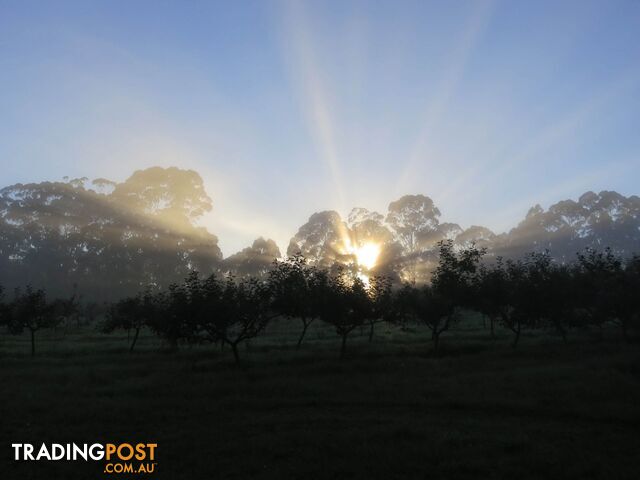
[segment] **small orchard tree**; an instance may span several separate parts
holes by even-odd
[[[521,261],[508,260],[504,262],[500,256],[492,266],[482,265],[479,269],[475,281],[475,309],[489,317],[491,324],[492,336],[494,331],[494,325],[497,321],[505,328],[511,331],[514,335],[512,346],[517,346],[524,326],[530,323],[526,320],[530,317],[531,304],[535,305],[537,301],[532,297],[526,265]]]
[[[1,284],[0,287],[0,325],[2,325],[6,322],[7,316],[7,307],[4,301],[5,300],[4,293],[4,288]]]
[[[369,333],[369,342],[373,341],[375,325],[382,322],[395,323],[397,315],[392,288],[392,283],[390,278],[386,276],[375,276],[369,279],[369,284],[367,287],[367,292],[370,298],[371,306],[369,310],[370,314],[367,319],[370,328]]]
[[[620,272],[614,277],[613,294],[614,299],[612,306],[614,321],[618,323],[621,329],[623,337],[627,341],[631,340],[631,331],[640,325],[640,299],[638,293],[640,290],[640,256],[634,255],[631,259],[627,261],[624,270]]]
[[[495,264],[491,266],[483,264],[479,267],[478,273],[474,279],[475,298],[474,308],[489,319],[491,337],[495,338],[495,324],[500,321],[503,311],[508,310],[508,281],[502,257],[498,257]]]
[[[84,320],[85,324],[92,325],[96,320],[100,314],[103,308],[100,304],[94,301],[90,301],[88,302],[84,302],[80,307],[80,315]]]
[[[230,275],[223,284],[212,280],[206,289],[199,317],[200,321],[199,326],[208,341],[227,343],[231,347],[236,364],[240,364],[240,359],[238,347],[241,343],[256,337],[265,329],[269,321],[278,314],[271,309],[271,289],[267,283],[258,279],[250,277],[237,282]]]
[[[574,303],[571,277],[569,271],[566,267],[554,264],[548,252],[531,252],[522,260],[514,261],[510,260],[506,262],[506,267],[503,274],[505,279],[503,286],[504,304],[501,308],[501,323],[514,333],[513,348],[518,344],[523,328],[538,329],[550,324],[562,337],[563,341],[567,341],[567,329],[572,323],[571,318],[574,312]]]
[[[430,285],[425,285],[421,287],[417,287],[412,285],[405,285],[398,293],[397,301],[402,320],[406,322],[410,320],[425,326],[431,331],[431,336],[434,347],[434,351],[438,351],[440,335],[449,329],[452,323],[456,318],[456,314],[455,307],[451,301],[443,296]]]
[[[68,325],[68,320],[72,319],[76,319],[76,325],[79,329],[80,309],[80,302],[74,286],[74,293],[68,298],[61,298],[55,299],[52,303],[52,307],[57,318],[56,325]]]
[[[566,344],[569,328],[576,323],[573,318],[575,310],[575,292],[570,269],[554,262],[548,251],[529,253],[521,263],[513,265],[515,277],[511,280],[516,289],[514,299],[518,321],[530,328],[543,328],[549,325],[559,334]]]
[[[560,265],[553,263],[544,267],[545,269],[539,291],[541,295],[539,299],[543,308],[543,314],[544,318],[548,323],[561,337],[564,343],[568,343],[568,333],[570,329],[580,324],[580,317],[576,315],[577,295],[575,282],[572,269],[565,265]]]
[[[207,282],[200,279],[198,272],[192,271],[182,283],[170,285],[167,291],[161,292],[154,296],[154,315],[146,317],[149,327],[169,345],[172,350],[177,350],[179,342],[183,341],[190,343],[201,341],[198,330],[200,316],[205,294],[204,288]]]
[[[59,319],[55,312],[55,306],[51,303],[47,302],[45,291],[41,289],[35,290],[30,286],[27,286],[24,291],[16,288],[15,297],[10,307],[9,330],[12,334],[21,334],[24,330],[28,330],[30,334],[31,344],[31,355],[34,356],[36,352],[35,337],[36,332],[48,328],[53,328]]]
[[[529,280],[525,264],[521,261],[513,261],[509,260],[506,264],[505,273],[506,280],[503,292],[504,296],[501,306],[500,317],[502,325],[513,332],[514,336],[512,343],[512,347],[516,347],[519,342],[522,331],[525,326],[533,326],[531,311],[535,306],[538,301],[531,294],[529,287]]]
[[[628,324],[622,325],[624,337],[629,340],[630,331],[633,329],[637,332],[640,327],[640,296],[636,293],[640,291],[640,255],[635,254],[627,263],[625,269],[624,291],[625,317]]]
[[[412,317],[428,327],[431,331],[435,350],[437,353],[440,336],[443,332],[448,331],[459,318],[461,308],[473,306],[474,290],[474,281],[478,268],[479,263],[485,253],[485,249],[479,249],[474,246],[456,252],[451,240],[438,242],[440,254],[439,263],[432,277],[431,285],[421,288],[409,287],[402,291],[401,297],[407,304],[405,309]]]
[[[4,288],[0,284],[0,327],[7,326],[10,320],[10,313],[11,313],[9,305],[5,304]]]
[[[294,255],[286,260],[274,262],[274,267],[269,273],[268,280],[273,298],[273,307],[274,311],[290,319],[299,318],[302,323],[302,329],[295,347],[300,348],[308,328],[319,315],[319,290],[326,282],[326,272],[308,264],[305,258],[301,255]]]
[[[174,351],[178,349],[179,341],[190,335],[182,314],[182,307],[184,304],[184,290],[182,286],[177,284],[171,284],[167,291],[159,292],[156,296],[158,311],[157,315],[149,319],[149,328],[168,345],[170,349]]]
[[[474,281],[478,271],[480,262],[487,249],[479,249],[474,245],[457,252],[452,241],[439,241],[439,262],[431,281],[433,289],[448,300],[455,308],[472,307],[474,303]]]
[[[107,317],[102,329],[106,333],[110,333],[117,329],[122,329],[128,332],[134,330],[134,335],[129,347],[129,351],[133,352],[139,337],[140,331],[144,326],[153,324],[153,320],[158,314],[158,307],[156,299],[150,290],[146,290],[145,292],[134,297],[125,298],[112,305],[107,313]]]
[[[340,358],[344,358],[346,351],[346,344],[349,334],[355,329],[365,324],[366,320],[373,315],[371,299],[364,284],[361,279],[347,275],[342,268],[337,268],[327,279],[326,284],[322,287],[320,307],[320,316],[323,321],[334,327],[341,340]]]
[[[587,248],[577,254],[577,261],[573,273],[577,297],[577,308],[580,315],[585,319],[587,324],[598,327],[601,337],[604,324],[616,320],[620,288],[625,292],[627,283],[626,278],[627,271],[621,258],[613,253],[610,247],[600,251],[591,248]],[[633,265],[632,259],[627,266]]]

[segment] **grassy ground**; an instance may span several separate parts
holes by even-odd
[[[483,328],[467,325],[443,337],[441,355],[433,356],[426,332],[390,331],[381,325],[372,345],[366,341],[366,332],[351,339],[345,361],[337,359],[339,342],[329,329],[314,327],[300,352],[294,349],[297,331],[276,324],[265,338],[242,350],[244,366],[235,368],[229,351],[221,352],[213,346],[184,349],[176,354],[162,353],[151,336],[141,339],[139,351],[127,354],[126,336],[104,336],[86,328],[40,339],[38,357],[29,358],[28,338],[2,336],[0,347],[0,479],[88,479],[105,477],[102,462],[13,462],[10,443],[73,442],[158,442],[158,473],[149,478],[184,479],[301,479],[508,478],[513,479],[588,478],[637,479],[640,474],[640,358],[637,349],[618,340],[614,331],[601,343],[584,334],[565,345],[554,337],[525,336],[517,349],[512,349],[505,331],[494,341]]]

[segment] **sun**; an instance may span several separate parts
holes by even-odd
[[[359,247],[356,247],[353,252],[356,258],[357,263],[360,267],[364,267],[365,269],[369,270],[375,267],[377,261],[380,254],[380,246],[374,243],[367,243]]]

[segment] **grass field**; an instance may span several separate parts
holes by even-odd
[[[14,462],[10,443],[157,442],[157,473],[146,478],[183,479],[396,479],[508,478],[512,479],[589,478],[640,479],[640,355],[637,347],[622,342],[613,330],[600,342],[586,334],[572,337],[568,345],[549,335],[524,336],[517,349],[511,349],[506,331],[493,340],[475,321],[443,336],[440,355],[434,357],[426,331],[404,332],[380,326],[372,344],[358,331],[349,342],[347,359],[338,360],[339,339],[326,327],[314,326],[300,352],[294,346],[298,331],[276,324],[267,336],[242,349],[243,365],[235,368],[231,353],[212,346],[185,348],[177,353],[163,352],[150,335],[141,339],[138,351],[128,354],[126,336],[102,335],[88,328],[41,336],[36,358],[29,358],[28,338],[1,336],[0,350],[1,479],[104,479],[102,462]]]

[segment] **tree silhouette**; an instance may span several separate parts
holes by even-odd
[[[149,319],[149,327],[166,342],[171,350],[177,350],[178,346],[181,341],[192,343],[199,341],[198,328],[205,293],[204,286],[197,271],[191,271],[182,283],[172,283],[167,290],[159,292],[155,297],[156,314]],[[212,275],[211,280],[215,281],[216,276]]]
[[[412,285],[406,285],[399,293],[399,307],[405,320],[411,319],[425,325],[431,331],[434,347],[434,351],[438,351],[440,335],[449,330],[454,323],[459,319],[460,309],[466,307],[472,307],[475,288],[475,281],[479,263],[485,251],[474,246],[456,253],[452,240],[438,242],[440,252],[439,263],[433,275],[431,284],[419,288]]]
[[[215,342],[219,341],[229,345],[232,349],[236,364],[240,363],[238,345],[259,335],[267,325],[269,321],[277,315],[271,308],[271,291],[266,282],[253,278],[244,279],[239,282],[229,275],[224,283],[219,283],[210,279],[209,284],[204,288],[206,292],[200,317],[200,328],[205,332],[207,340]]]
[[[495,324],[499,321],[506,297],[507,281],[502,257],[497,257],[495,266],[489,267],[485,264],[480,265],[474,281],[475,292],[474,297],[475,302],[474,306],[476,310],[486,316],[489,320],[491,337],[495,338]]]
[[[427,251],[428,239],[438,230],[440,212],[431,199],[423,195],[407,195],[389,204],[386,222],[395,234],[398,241],[402,247],[403,256],[402,267],[406,272],[404,277],[411,282],[421,281],[425,280],[424,272],[419,271],[418,267],[427,267],[420,270],[429,270],[429,257],[425,257],[423,253]]]
[[[506,235],[496,238],[491,247],[497,254],[509,258],[523,258],[525,254],[531,251],[542,252],[549,250],[557,261],[566,262],[573,260],[575,253],[587,248],[600,249],[607,246],[630,257],[637,248],[640,238],[640,197],[634,195],[627,197],[613,191],[603,191],[598,194],[586,191],[578,200],[564,200],[551,205],[547,211],[538,205],[532,207],[524,219]]]
[[[141,330],[144,326],[153,324],[154,319],[158,314],[158,306],[154,297],[150,290],[146,291],[134,297],[125,298],[112,305],[107,314],[107,317],[102,330],[106,333],[110,333],[117,329],[122,329],[128,332],[134,330],[134,336],[130,344],[129,352],[133,352],[137,342]]]
[[[191,229],[193,221],[212,209],[212,203],[204,188],[202,180],[199,174],[192,170],[184,170],[174,167],[166,168],[152,167],[147,169],[134,172],[124,183],[116,184],[109,198],[123,209],[157,219],[162,223],[179,228]]]
[[[529,287],[526,267],[522,261],[510,261],[507,262],[506,269],[507,281],[502,304],[501,313],[501,324],[512,331],[514,335],[512,345],[515,349],[519,341],[522,331],[524,325],[532,326],[531,322],[527,322],[532,318],[528,313],[530,309],[529,305],[535,305],[535,300],[532,301],[533,297],[529,295],[528,288]]]
[[[615,302],[617,301],[615,291],[622,276],[624,267],[622,259],[613,252],[611,248],[607,248],[601,251],[588,247],[577,254],[577,262],[574,268],[574,274],[576,286],[578,308],[580,315],[584,318],[586,323],[597,327],[602,338],[603,325],[609,321],[615,321]]]
[[[5,302],[4,287],[0,284],[0,326],[8,326],[10,319],[10,312],[11,314],[10,307]]]
[[[225,259],[223,263],[223,267],[227,272],[239,277],[255,276],[256,277],[264,277],[270,270],[274,261],[281,256],[280,251],[274,240],[260,237],[254,241],[252,245],[233,255]]]
[[[323,211],[312,215],[306,224],[300,227],[297,233],[290,241],[287,251],[287,256],[302,255],[312,264],[324,268],[330,268],[335,262],[350,258],[350,253],[345,251],[345,240],[349,238],[349,229],[338,213],[334,211]]]
[[[496,263],[490,266],[481,265],[475,280],[475,308],[480,312],[489,317],[491,325],[491,334],[494,335],[494,324],[499,322],[514,333],[513,346],[517,345],[520,336],[522,325],[522,315],[517,308],[518,290],[523,284],[524,270],[521,263],[509,260],[505,263],[499,256]]]
[[[55,307],[52,303],[48,303],[43,289],[34,290],[31,286],[27,286],[24,291],[16,289],[14,300],[10,308],[9,331],[13,334],[21,334],[25,329],[29,331],[31,343],[31,355],[34,356],[36,352],[35,339],[35,333],[41,330],[54,327],[57,323],[59,318],[55,312]]]
[[[575,319],[576,292],[571,269],[566,265],[559,265],[551,261],[550,255],[538,256],[538,265],[535,267],[541,277],[537,279],[538,283],[533,288],[538,295],[538,299],[542,308],[542,316],[561,337],[564,343],[568,343],[568,333],[570,328],[574,327],[577,323]]]
[[[434,347],[434,351],[438,351],[440,335],[449,329],[452,324],[456,319],[454,305],[447,299],[442,296],[431,285],[425,285],[421,287],[417,287],[408,285],[399,291],[398,300],[401,306],[402,315],[403,321],[412,320],[424,325],[431,331],[431,335]]]
[[[57,318],[56,325],[65,324],[71,319],[76,319],[76,326],[79,326],[80,306],[80,300],[76,290],[77,285],[74,285],[74,289],[72,295],[68,298],[57,298],[52,303],[54,314]]]
[[[346,344],[349,334],[358,327],[363,325],[371,315],[371,302],[364,284],[361,279],[352,277],[339,267],[333,274],[329,275],[327,283],[321,286],[320,316],[323,321],[334,327],[341,340],[340,358],[344,358],[346,351]]]
[[[299,318],[302,323],[302,329],[295,347],[300,348],[308,328],[320,314],[321,292],[327,282],[327,273],[314,266],[310,266],[302,255],[294,255],[286,260],[277,262],[269,273],[268,281],[273,295],[273,307],[276,312],[288,318]]]
[[[104,179],[92,185],[85,179],[73,179],[66,182],[45,182],[37,184],[17,184],[0,189],[0,272],[2,283],[15,287],[29,283],[48,290],[56,296],[67,295],[74,284],[81,286],[84,297],[92,300],[115,299],[135,293],[149,284],[164,286],[181,279],[193,268],[212,273],[222,258],[217,244],[217,238],[194,224],[199,216],[211,208],[211,202],[204,191],[202,181],[197,173],[174,168],[164,169],[156,167],[136,172],[124,182],[102,189],[108,182]]]
[[[397,322],[397,312],[392,289],[392,281],[390,277],[379,275],[381,276],[375,276],[369,279],[369,284],[367,287],[367,293],[370,299],[371,306],[367,320],[369,324],[369,342],[373,341],[375,325],[382,322],[391,323]]]
[[[623,335],[625,339],[630,340],[630,332],[633,327],[637,331],[640,326],[640,298],[636,292],[640,292],[640,255],[636,254],[627,262],[622,280],[618,285],[620,288],[618,291],[620,300],[618,314]]]

